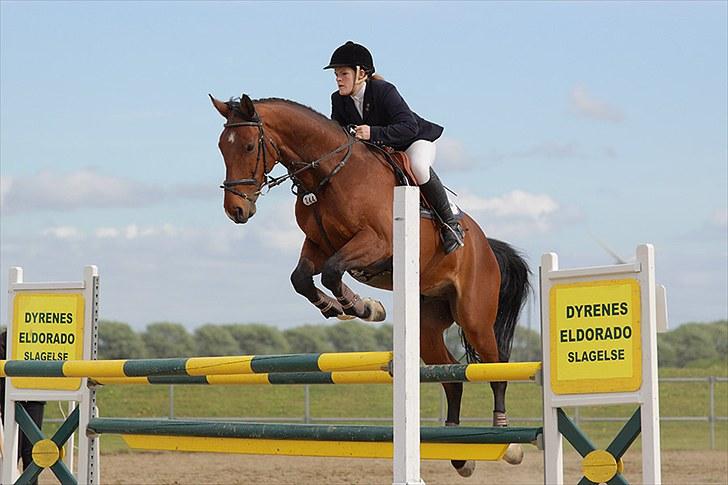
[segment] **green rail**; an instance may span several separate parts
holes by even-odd
[[[312,425],[308,424],[286,424],[177,420],[150,420],[107,418],[95,418],[90,420],[87,430],[92,433],[102,434],[171,436],[291,440],[343,441],[352,442],[391,442],[393,438],[393,429],[389,426]],[[533,443],[542,432],[541,427],[421,427],[421,442],[432,443],[499,444],[514,443]]]

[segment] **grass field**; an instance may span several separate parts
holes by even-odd
[[[176,418],[267,417],[299,419],[303,416],[305,399],[303,386],[189,386],[175,385],[174,390],[174,413]],[[387,385],[312,385],[309,390],[311,418],[335,418],[344,421],[352,417],[391,418],[392,388]],[[97,397],[101,417],[169,417],[169,386],[127,385],[100,387]],[[709,387],[707,381],[699,382],[664,382],[660,388],[661,416],[707,416],[709,412]],[[710,448],[710,429],[708,421],[663,421],[661,428],[662,449],[693,450]],[[636,408],[632,405],[603,407],[584,407],[579,409],[579,418],[623,417],[621,422],[581,422],[580,426],[597,446],[606,446]],[[534,383],[513,383],[508,387],[507,400],[508,410],[512,425],[541,426],[537,423],[518,421],[518,417],[538,417],[542,414],[540,387]],[[467,425],[489,425],[492,406],[492,392],[487,384],[466,382],[461,417],[477,418],[483,421],[463,423]],[[440,417],[442,388],[436,384],[423,384],[421,388],[421,414],[424,419]],[[687,377],[728,376],[728,369],[714,368],[710,369],[660,369],[660,377]],[[718,416],[728,416],[728,382],[715,384],[715,411]],[[728,421],[717,421],[715,438],[716,449],[728,451]],[[126,447],[118,436],[103,436],[103,452],[122,452]],[[60,418],[60,411],[56,403],[49,403],[46,409],[46,418]],[[51,434],[58,425],[47,422],[43,431]],[[573,418],[575,409],[566,409]]]

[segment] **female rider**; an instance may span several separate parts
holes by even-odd
[[[410,109],[395,87],[376,74],[371,54],[366,47],[350,41],[335,50],[328,65],[324,69],[334,69],[338,88],[332,95],[332,113],[331,118],[343,126],[355,125],[355,137],[380,145],[385,145],[406,153],[409,157],[416,180],[423,194],[443,223],[441,230],[444,251],[448,254],[464,245],[464,232],[453,215],[443,185],[431,167],[437,154],[435,142],[441,135],[444,128],[420,117]]]

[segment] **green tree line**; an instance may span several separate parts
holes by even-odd
[[[150,324],[139,333],[123,322],[101,320],[99,328],[99,359],[186,357],[191,356],[258,355],[325,352],[392,350],[392,326],[388,324],[371,325],[358,322],[342,322],[335,325],[309,324],[284,330],[261,324],[207,324],[190,331],[180,323],[160,322]],[[658,334],[658,360],[661,367],[708,367],[728,364],[728,320],[709,323],[689,323],[663,334]],[[541,361],[541,343],[539,333],[530,329],[517,327],[510,361]],[[457,327],[453,326],[445,334],[447,344],[454,356],[462,361],[464,355]]]

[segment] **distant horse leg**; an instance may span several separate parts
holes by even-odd
[[[337,299],[344,313],[369,321],[383,321],[386,317],[386,313],[381,302],[370,299],[363,299],[349,288],[342,281],[342,276],[347,270],[365,268],[385,258],[387,251],[385,243],[369,228],[361,231],[323,264],[321,282]]]
[[[421,298],[420,315],[421,324],[420,341],[421,357],[427,365],[440,364],[453,364],[457,362],[445,345],[444,332],[453,322],[448,303],[445,301],[426,298]],[[445,426],[458,426],[460,422],[461,401],[463,390],[463,383],[442,383],[447,401],[447,414]],[[466,477],[472,475],[475,468],[475,461],[451,460],[452,465],[460,475]]]
[[[463,330],[468,341],[477,352],[482,362],[491,363],[496,363],[500,362],[498,347],[494,329],[497,309],[498,291],[491,288],[485,299],[481,293],[482,301],[477,301],[468,296],[461,295],[456,301],[456,319]],[[493,425],[499,427],[508,426],[505,397],[508,382],[490,382],[494,398]],[[506,453],[502,459],[511,464],[520,464],[523,458],[522,446],[516,444],[510,444]],[[485,283],[481,288],[489,288]]]
[[[316,261],[320,261],[318,268],[323,261],[323,257],[316,249],[315,245],[307,239],[304,243],[298,265],[291,275],[291,281],[296,292],[305,297],[320,310],[324,317],[328,318],[339,316],[344,314],[343,310],[337,300],[333,299],[325,294],[314,285],[313,276],[318,273]]]
[[[482,291],[472,292],[458,295],[453,302],[455,318],[462,329],[467,340],[477,353],[481,362],[488,363],[496,363],[500,362],[497,342],[494,328],[497,312],[498,290],[497,285],[493,297],[483,298]],[[500,413],[505,414],[505,386],[491,385],[494,393],[494,413]],[[494,425],[500,425],[494,419]],[[475,296],[468,293],[476,293]]]

